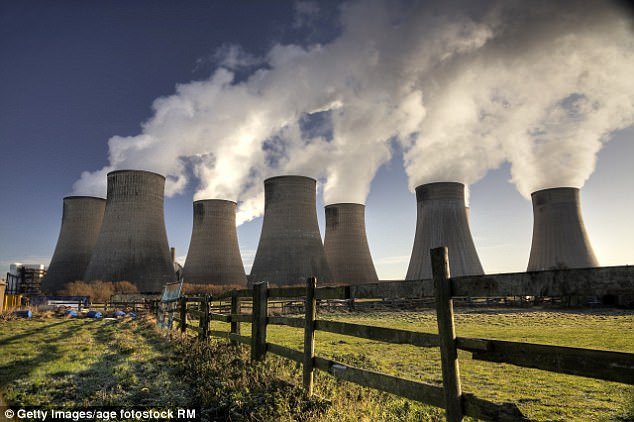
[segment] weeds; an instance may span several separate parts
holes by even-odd
[[[317,398],[307,398],[302,389],[287,381],[280,379],[276,374],[279,369],[278,362],[271,360],[253,365],[248,364],[248,349],[244,347],[236,347],[222,341],[199,342],[186,337],[173,343],[177,353],[184,358],[179,362],[184,370],[186,381],[194,386],[194,394],[206,417],[213,420],[312,420],[322,414],[329,405],[328,401]]]
[[[264,362],[251,365],[247,346],[233,346],[225,340],[196,341],[174,332],[171,341],[167,341],[152,318],[99,321],[83,319],[42,318],[36,314],[32,320],[9,320],[0,322],[0,391],[9,404],[96,406],[106,405],[193,406],[200,407],[206,420],[353,422],[358,421],[434,421],[443,419],[443,410],[342,381],[320,371],[315,372],[315,397],[307,398],[301,387],[301,366],[268,353]],[[469,354],[460,352],[460,362],[463,390],[481,398],[497,402],[512,401],[527,415],[535,420],[634,420],[634,390],[621,384],[506,365],[472,360]],[[458,311],[455,318],[459,335],[626,351],[632,351],[632,313],[623,311],[589,313],[567,312],[537,312],[496,310],[492,312]],[[438,385],[441,381],[438,348],[420,348],[404,345],[393,345],[318,331],[316,353],[349,365]],[[360,314],[323,314],[324,318],[429,332],[436,332],[434,312],[383,312]],[[301,350],[302,331],[291,327],[269,326],[268,341]],[[248,335],[248,324],[243,323],[243,334]],[[214,329],[221,329],[221,323],[213,321]]]
[[[60,295],[75,296],[86,296],[90,297],[91,301],[95,303],[103,303],[108,301],[115,294],[133,294],[138,293],[138,290],[134,284],[128,281],[112,282],[95,281],[91,282],[76,281],[74,282],[67,283],[59,293]]]
[[[0,311],[0,321],[10,321],[17,320],[18,318],[15,314],[14,310],[2,310],[4,311]]]
[[[87,319],[67,319],[63,318],[45,319],[13,321],[0,325],[0,385],[1,393],[9,404],[19,406],[120,406],[143,405],[160,407],[173,406],[188,406],[192,395],[188,386],[182,382],[176,356],[170,346],[160,336],[145,328],[138,330],[139,325],[132,320],[98,321]]]

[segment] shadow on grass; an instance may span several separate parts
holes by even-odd
[[[31,329],[25,331],[10,337],[0,340],[0,346],[4,346],[16,341],[39,334],[54,327],[68,322],[68,320],[64,320],[62,321],[56,322],[49,324],[43,325],[39,327]]]
[[[35,357],[22,359],[0,366],[0,379],[3,385],[9,385],[20,379],[23,379],[27,377],[36,369],[40,366],[58,357],[58,350],[57,346],[50,344],[43,344],[40,349],[39,353]]]
[[[161,335],[143,322],[134,323],[129,320],[101,320],[73,319],[54,322],[23,331],[4,340],[9,359],[4,359],[0,371],[0,383],[6,399],[11,405],[34,406],[129,406],[133,405],[162,407],[174,405],[187,406],[192,400],[191,387],[183,383],[179,369],[173,366],[173,350]]]
[[[91,336],[98,350],[107,349],[99,353],[98,360],[80,372],[58,372],[52,375],[56,378],[70,377],[73,381],[73,388],[64,399],[71,401],[76,405],[111,406],[128,406],[132,405],[164,407],[172,404],[185,405],[189,404],[189,395],[169,364],[168,352],[160,335],[146,337],[139,334],[147,334],[147,329],[135,330],[136,325],[129,320],[96,321],[94,326],[89,327]],[[147,346],[156,351],[156,355],[143,352]]]
[[[55,337],[47,337],[45,340],[48,342],[54,342],[67,340],[73,336],[79,334],[80,330],[84,328],[84,324],[82,322],[75,320],[68,320],[69,326],[62,331],[58,333]]]

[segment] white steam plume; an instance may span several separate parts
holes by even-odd
[[[634,42],[631,17],[608,2],[501,2],[488,8],[478,22],[487,27],[492,35],[485,43],[441,61],[422,75],[420,82],[428,114],[421,126],[418,139],[405,143],[405,160],[411,186],[435,181],[450,180],[472,183],[482,178],[488,169],[496,167],[505,160],[510,161],[513,181],[524,196],[538,189],[559,186],[581,187],[594,170],[596,154],[614,131],[631,125],[634,121]]]
[[[221,51],[226,52],[225,67],[218,68],[208,80],[178,85],[174,95],[158,99],[153,103],[154,116],[142,124],[142,133],[132,137],[112,137],[109,142],[109,166],[92,173],[85,172],[75,186],[76,193],[105,193],[105,174],[113,169],[130,168],[151,170],[167,175],[167,196],[183,191],[189,168],[199,182],[196,198],[225,198],[239,201],[238,223],[262,214],[262,178],[278,174],[298,173],[325,179],[325,202],[365,202],[371,180],[379,166],[391,158],[390,141],[396,138],[408,138],[417,128],[425,114],[422,102],[422,93],[415,84],[425,63],[454,43],[460,47],[471,42],[473,28],[444,28],[439,39],[423,36],[430,30],[420,27],[415,19],[407,19],[411,9],[391,6],[383,1],[355,3],[341,7],[341,35],[329,44],[304,47],[297,45],[276,45],[260,61],[236,47],[222,46]],[[243,82],[236,83],[231,69],[244,63],[250,66],[259,62],[263,65]],[[323,119],[327,130],[321,132],[303,121],[315,121],[317,116]]]
[[[549,2],[513,3],[410,3],[387,0],[356,2],[341,5],[341,35],[326,45],[276,45],[263,57],[254,57],[238,46],[222,46],[215,58],[221,64],[207,80],[178,85],[174,95],[155,100],[153,117],[143,124],[141,135],[110,138],[109,166],[92,173],[84,172],[74,187],[77,194],[104,194],[107,171],[124,168],[146,169],[167,175],[167,196],[183,191],[190,173],[197,179],[196,199],[221,198],[239,201],[238,224],[262,214],[263,179],[277,174],[302,174],[326,180],[324,187],[325,202],[364,202],[375,173],[391,156],[392,140],[398,140],[405,150],[405,163],[412,188],[421,183],[454,180],[472,184],[506,159],[512,163],[513,179],[523,193],[548,185],[580,185],[591,174],[596,152],[613,130],[632,124],[632,34],[626,19],[616,10],[594,1],[568,10],[562,4]],[[320,10],[303,1],[297,26]],[[255,69],[246,80],[235,82],[235,69]]]

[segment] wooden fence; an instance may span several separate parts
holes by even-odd
[[[484,420],[528,420],[513,403],[494,403],[461,391],[458,349],[471,352],[473,359],[502,363],[634,385],[634,354],[627,353],[455,336],[453,297],[526,296],[590,296],[610,294],[631,294],[634,290],[634,267],[629,266],[563,270],[450,278],[447,248],[438,248],[431,251],[433,280],[404,281],[350,286],[316,288],[316,278],[309,278],[305,287],[269,288],[268,283],[256,283],[252,289],[232,291],[216,297],[178,298],[178,328],[184,333],[189,328],[197,331],[200,340],[213,336],[226,338],[235,344],[242,343],[250,346],[252,361],[263,360],[268,352],[303,364],[303,385],[309,395],[313,392],[313,374],[315,369],[327,372],[337,378],[445,409],[448,421],[460,421],[465,415]],[[315,355],[315,334],[317,330],[389,343],[440,348],[443,387],[354,367]],[[426,333],[317,319],[317,299],[329,299],[419,297],[431,296],[435,298],[439,334]],[[304,329],[304,352],[267,342],[267,325],[283,325]],[[270,298],[304,298],[304,318],[269,316],[268,305]],[[230,314],[214,312],[211,300],[230,299]],[[230,323],[230,332],[210,330],[210,321]],[[241,322],[251,322],[251,336],[241,335]],[[242,302],[251,301],[251,314],[243,314]],[[187,315],[198,319],[198,326],[187,323]],[[198,302],[198,310],[188,308],[188,302]]]

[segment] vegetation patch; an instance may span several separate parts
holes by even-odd
[[[201,408],[206,420],[291,421],[444,421],[444,410],[338,380],[318,370],[315,375],[315,396],[307,398],[301,387],[301,365],[268,353],[264,363],[250,364],[248,346],[231,346],[227,340],[215,339],[203,343],[174,331],[170,340],[149,320],[97,320],[36,317],[32,320],[0,320],[0,395],[11,405],[71,406],[144,405],[158,407],[193,406]],[[472,360],[469,353],[460,351],[460,362],[463,390],[495,402],[514,401],[528,417],[537,420],[634,420],[634,398],[631,386],[507,365]],[[512,309],[471,310],[456,309],[457,335],[634,352],[634,314],[630,311],[564,312]],[[442,383],[438,349],[389,344],[317,331],[316,354],[350,365],[438,385]],[[427,332],[436,332],[436,323],[433,311],[414,312],[382,312],[322,314],[322,318]],[[301,329],[269,325],[268,341],[301,350],[304,336]],[[228,329],[229,324],[213,321],[212,330]],[[242,334],[249,335],[249,324],[242,324]]]
[[[170,347],[158,333],[130,319],[107,320],[55,318],[35,318],[31,320],[0,321],[0,392],[7,403],[16,406],[120,406],[143,405],[162,407],[189,404],[191,396],[189,385],[181,381],[181,371],[175,354],[170,351]]]
[[[472,360],[469,352],[459,350],[462,390],[494,402],[512,402],[517,404],[524,414],[535,420],[623,420],[634,419],[632,400],[634,392],[631,387],[623,384],[503,364]],[[630,310],[553,310],[492,308],[488,309],[456,308],[455,322],[458,336],[484,338],[626,352],[634,353],[634,312]],[[351,365],[428,383],[442,385],[439,349],[390,344],[347,336],[316,331],[316,354]],[[318,318],[432,333],[437,333],[437,324],[434,310],[422,311],[335,313],[321,313]],[[268,326],[268,341],[302,351],[303,330],[282,326]],[[316,392],[328,398],[330,392],[317,381]],[[228,325],[214,322],[215,329],[227,329]],[[397,399],[391,398],[382,402],[386,408]]]
[[[133,294],[138,293],[138,290],[134,284],[128,281],[112,282],[97,281],[91,282],[76,281],[67,283],[59,293],[60,295],[73,296],[88,296],[93,303],[103,303],[108,302],[113,295],[118,294]]]

